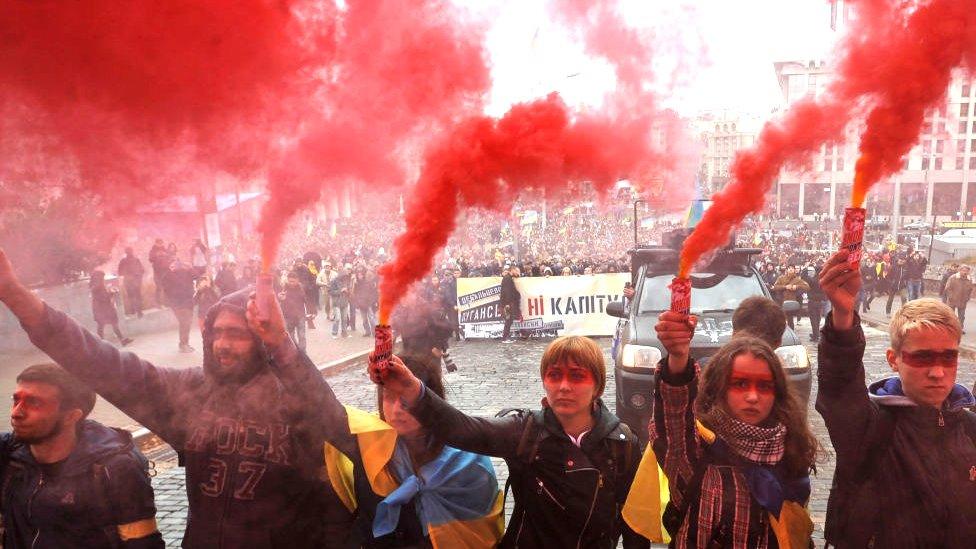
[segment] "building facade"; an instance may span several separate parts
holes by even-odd
[[[911,221],[926,220],[973,219],[976,214],[976,98],[973,77],[961,71],[952,79],[943,104],[927,113],[919,141],[909,154],[902,171],[876,185],[869,194],[866,206],[870,215],[875,218],[896,220],[891,229]],[[783,171],[775,188],[775,196],[768,196],[769,210],[785,218],[839,217],[850,200],[860,129],[854,124],[848,130],[844,142],[825,144],[813,160],[812,169],[806,173]],[[789,105],[803,98],[822,94],[830,77],[829,68],[822,61],[776,63],[775,68],[785,104]]]

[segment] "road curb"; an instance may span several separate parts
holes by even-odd
[[[372,349],[371,348],[366,350],[350,354],[335,360],[327,362],[317,366],[322,375],[326,377],[335,375],[366,358]],[[134,441],[141,451],[145,452],[160,445],[165,444],[165,442],[149,430],[143,427],[141,427],[131,432]]]
[[[976,361],[976,347],[963,344],[960,344],[960,356],[968,360]],[[863,324],[867,324],[869,326],[887,331],[889,327],[889,323],[887,322],[862,317],[861,320]]]

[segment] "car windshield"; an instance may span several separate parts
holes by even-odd
[[[733,311],[743,299],[755,295],[764,295],[760,281],[756,275],[700,273],[694,273],[692,277],[692,285],[691,308],[693,312],[710,311]],[[667,288],[674,276],[670,274],[648,276],[644,282],[640,303],[639,314],[658,313],[670,308],[670,290]]]

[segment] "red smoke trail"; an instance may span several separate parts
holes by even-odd
[[[620,179],[647,169],[649,163],[662,161],[650,146],[650,132],[644,123],[629,124],[600,113],[573,117],[559,97],[554,94],[545,99],[514,106],[505,116],[497,120],[483,116],[473,117],[459,124],[454,131],[427,152],[424,168],[406,212],[407,231],[395,241],[396,259],[381,268],[380,300],[380,322],[388,317],[408,287],[428,273],[438,252],[446,243],[455,226],[455,218],[460,208],[478,207],[504,212],[510,210],[520,191],[529,188],[545,188],[549,197],[564,193],[569,183],[587,181],[599,192],[607,191]]]
[[[936,0],[919,6],[897,30],[889,35],[881,55],[875,55],[876,59],[858,60],[867,63],[878,88],[874,103],[866,121],[866,128],[861,137],[851,204],[856,207],[862,207],[869,188],[883,178],[902,170],[904,157],[917,142],[927,111],[945,98],[954,69],[968,63],[970,70],[976,69],[972,52],[976,47],[976,8],[971,0]]]
[[[681,256],[679,276],[687,276],[696,262],[705,254],[727,242],[732,230],[749,214],[761,211],[765,197],[783,167],[804,167],[823,143],[842,139],[845,127],[864,106],[870,109],[861,146],[861,157],[856,165],[858,186],[853,195],[854,204],[863,203],[865,188],[880,178],[900,170],[902,159],[917,139],[925,111],[944,97],[952,69],[961,66],[976,67],[976,19],[971,0],[934,0],[913,6],[898,0],[862,0],[854,4],[859,13],[844,43],[844,50],[835,79],[821,100],[797,102],[781,119],[766,125],[753,148],[740,152],[732,165],[732,183],[713,197],[714,202],[685,243]]]
[[[614,67],[618,84],[601,111],[572,115],[557,95],[512,107],[500,120],[478,115],[464,120],[426,153],[423,169],[406,212],[406,232],[395,241],[396,259],[381,268],[379,320],[384,323],[409,287],[429,271],[436,256],[453,232],[460,208],[479,207],[507,213],[522,190],[544,188],[548,197],[566,193],[574,182],[588,182],[601,194],[622,178],[632,178],[637,189],[651,177],[676,176],[671,182],[672,194],[692,194],[693,169],[678,173],[687,164],[678,118],[659,112],[653,95],[645,89],[651,75],[652,51],[648,37],[626,26],[615,8],[615,2],[604,0],[573,0],[554,3],[557,15],[583,35],[587,52],[606,58]],[[667,139],[663,147],[655,147],[651,141],[654,129]]]
[[[312,120],[302,140],[280,162],[269,178],[270,199],[261,215],[262,253],[266,265],[274,260],[283,228],[294,213],[318,200],[322,192],[333,192],[345,182],[358,181],[370,188],[400,186],[406,181],[407,159],[411,147],[421,146],[433,133],[464,114],[479,111],[490,81],[482,44],[483,30],[466,22],[447,1],[416,1],[408,2],[353,2],[340,18],[337,49],[330,82],[322,92],[321,116]]]

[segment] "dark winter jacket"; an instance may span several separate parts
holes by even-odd
[[[219,289],[222,295],[228,295],[238,290],[239,284],[237,279],[232,269],[228,268],[222,268],[217,274],[214,281],[214,285]]]
[[[964,407],[974,405],[973,395],[958,384],[940,409],[917,405],[902,393],[897,378],[879,381],[866,390],[863,360],[865,342],[859,319],[855,317],[855,327],[845,332],[835,331],[831,313],[823,330],[819,350],[817,411],[823,416],[836,456],[834,484],[828,505],[825,538],[839,547],[863,548],[869,546],[891,548],[940,547],[973,547],[976,535],[976,484],[973,480],[976,469],[976,443],[967,433],[966,422],[976,421]]]
[[[318,475],[324,461],[321,446],[308,443],[323,428],[307,420],[307,411],[320,404],[300,400],[303,393],[285,390],[276,373],[298,368],[315,369],[306,356],[291,346],[279,350],[284,356],[261,359],[262,365],[255,375],[241,384],[220,381],[213,376],[212,325],[218,314],[226,310],[243,316],[242,308],[222,302],[210,309],[203,333],[204,368],[172,369],[158,367],[129,352],[122,352],[88,332],[63,313],[47,307],[43,325],[29,333],[32,342],[118,408],[162,438],[181,454],[187,471],[188,518],[183,547],[296,547],[322,547],[327,540],[344,538],[346,524],[332,525],[333,512],[342,505]],[[340,533],[328,531],[333,525]]]
[[[91,288],[93,316],[97,324],[117,324],[119,320],[118,317],[114,300],[114,294],[108,290],[104,284],[99,284]]]
[[[192,309],[194,306],[194,283],[195,275],[190,269],[184,266],[175,270],[169,270],[165,272],[163,284],[167,305],[173,308]]]
[[[3,547],[8,549],[29,548],[163,548],[163,541],[156,527],[154,499],[145,457],[136,449],[128,432],[107,427],[87,419],[81,425],[77,446],[65,460],[54,466],[37,464],[28,445],[13,441],[11,433],[0,436],[0,452],[3,462],[1,509],[4,521]]]
[[[809,302],[821,302],[825,300],[825,295],[820,285],[819,280],[820,270],[818,269],[807,268],[802,271],[801,278],[808,285],[807,298]]]
[[[146,271],[145,270],[141,262],[135,256],[125,256],[120,261],[118,268],[118,275],[127,279],[126,284],[137,284]]]
[[[350,303],[357,308],[363,309],[374,306],[378,300],[378,291],[377,280],[375,276],[368,274],[364,277],[356,276],[352,279],[353,287]]]
[[[633,457],[639,453],[637,438],[601,402],[594,413],[595,425],[583,438],[581,447],[577,447],[564,431],[551,409],[547,408],[540,413],[525,412],[492,419],[467,416],[427,389],[410,411],[423,426],[454,448],[505,459],[510,471],[515,507],[500,546],[527,549],[557,547],[615,548],[622,533],[625,547],[648,547],[648,541],[632,532],[621,518],[620,510],[629,491],[639,460],[633,458],[630,468],[624,467],[627,448]],[[534,456],[526,459],[526,444],[520,445],[529,418],[543,417],[538,436],[528,444],[535,446]]]
[[[515,284],[514,277],[508,275],[502,277],[500,292],[500,299],[499,303],[503,317],[506,313],[506,306],[508,309],[508,314],[512,314],[512,318],[521,318],[521,312],[520,308],[521,298],[520,293],[517,289]]]
[[[284,318],[291,322],[297,322],[304,319],[307,311],[306,303],[307,297],[304,289],[300,283],[296,285],[286,284],[284,290],[281,295],[281,305]]]

